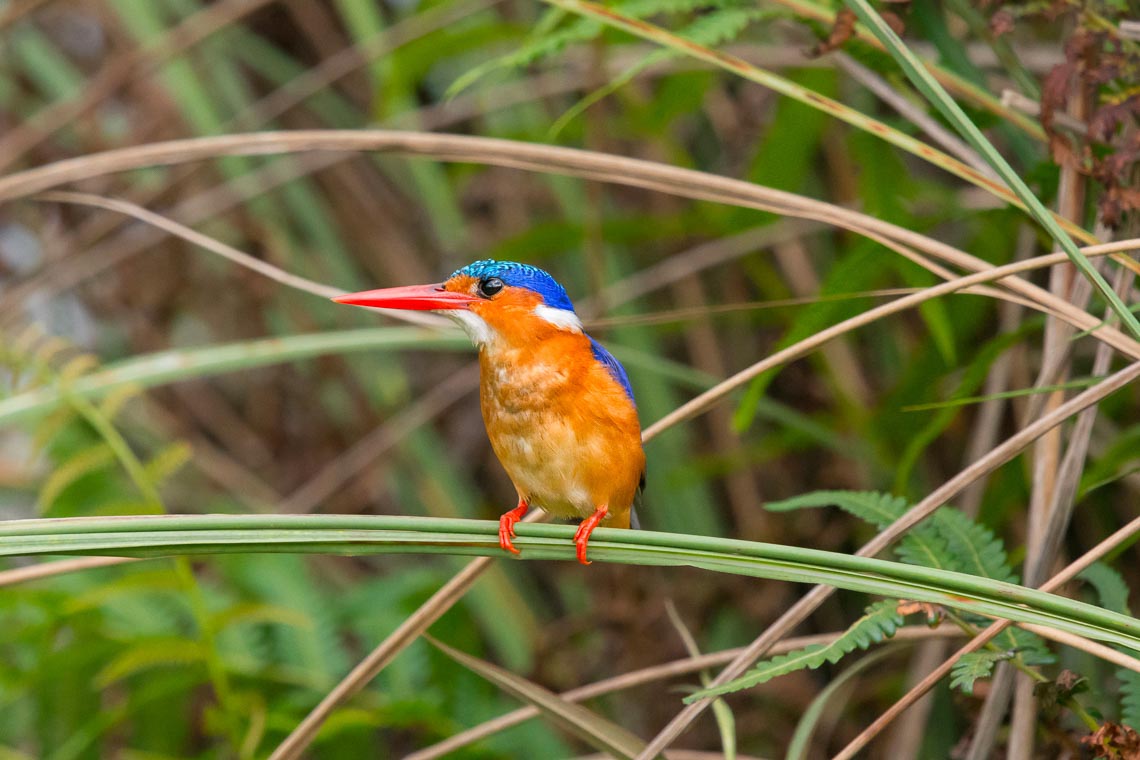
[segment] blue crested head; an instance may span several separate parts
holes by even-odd
[[[573,312],[574,308],[564,288],[546,271],[530,265],[514,262],[486,259],[471,263],[454,272],[451,277],[465,275],[481,280],[492,277],[500,279],[506,286],[524,288],[534,292],[541,296],[545,305],[552,308]]]
[[[542,297],[544,305],[552,309],[563,310],[573,313],[574,307],[563,287],[547,272],[531,265],[514,262],[487,259],[473,262],[454,272],[451,277],[468,276],[481,281],[491,278],[498,278],[507,286],[527,289]],[[587,336],[593,356],[623,389],[630,401],[634,401],[633,392],[624,367],[601,344],[591,337]],[[575,317],[574,322],[581,328]]]

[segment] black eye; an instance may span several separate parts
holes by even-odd
[[[481,294],[488,297],[493,296],[502,290],[504,284],[501,279],[494,277],[484,278],[480,283],[479,287]]]

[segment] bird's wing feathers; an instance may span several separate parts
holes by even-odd
[[[598,361],[604,365],[609,373],[623,388],[631,401],[635,403],[632,388],[624,368],[617,359],[610,354],[595,338],[589,337],[593,355]]]

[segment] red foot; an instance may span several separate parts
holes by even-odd
[[[608,509],[607,505],[603,504],[589,517],[581,522],[575,534],[574,539],[577,549],[577,557],[579,562],[584,565],[588,565],[592,563],[587,559],[587,546],[589,538],[593,531],[608,514]]]
[[[499,534],[499,539],[501,548],[515,554],[521,553],[512,543],[511,538],[516,535],[514,527],[517,522],[526,514],[529,505],[526,501],[520,498],[519,502],[517,507],[502,515],[500,519]]]

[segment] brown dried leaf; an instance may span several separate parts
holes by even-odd
[[[1052,4],[1043,11],[1043,15],[1047,21],[1055,21],[1063,17],[1074,13],[1076,9],[1074,5],[1066,0],[1055,0]]]
[[[1080,742],[1092,748],[1094,758],[1113,758],[1117,760],[1140,760],[1140,734],[1135,730],[1127,726],[1110,722],[1106,722],[1090,735],[1082,738]]]
[[[1013,31],[1015,27],[1015,20],[1013,14],[1008,11],[1002,10],[992,14],[989,23],[989,29],[995,38],[1000,37]]]
[[[1106,104],[1095,111],[1089,120],[1089,134],[1093,139],[1107,143],[1112,139],[1117,129],[1132,118],[1140,118],[1140,92],[1119,102]]]
[[[931,627],[936,627],[941,623],[945,615],[945,611],[942,606],[930,603],[914,601],[900,601],[896,608],[897,613],[903,616],[907,616],[921,613],[925,616],[927,625]]]
[[[835,20],[827,39],[819,42],[808,52],[809,57],[818,57],[837,49],[843,45],[850,39],[854,32],[857,19],[856,14],[848,8],[843,8],[836,13]]]
[[[1098,210],[1105,225],[1115,228],[1120,224],[1124,213],[1140,210],[1140,189],[1116,186],[1115,185],[1108,188],[1102,195],[1098,205]]]
[[[1066,60],[1066,62],[1055,65],[1046,76],[1043,82],[1040,104],[1040,122],[1046,133],[1052,135],[1054,118],[1055,113],[1064,109],[1066,105],[1071,81],[1077,70],[1076,61]]]

